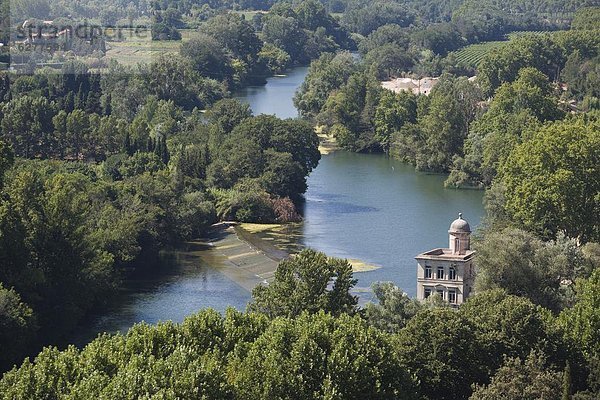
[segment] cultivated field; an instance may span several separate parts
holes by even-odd
[[[182,37],[182,41],[151,41],[150,29],[142,28],[137,30],[131,29],[122,29],[124,40],[107,42],[107,46],[106,59],[115,59],[121,64],[130,66],[139,63],[147,63],[164,54],[173,53],[177,53],[182,43],[192,38],[196,34],[197,30],[180,30]]]
[[[461,65],[475,68],[479,63],[485,56],[487,54],[494,49],[504,45],[508,42],[504,41],[490,41],[492,42],[487,42],[470,45],[462,48],[455,52],[456,61]]]

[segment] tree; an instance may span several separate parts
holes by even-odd
[[[394,77],[400,76],[404,72],[409,71],[414,64],[413,56],[400,46],[395,44],[386,44],[370,51],[365,55],[364,62],[370,67],[370,71],[380,80],[387,80]]]
[[[549,35],[539,35],[532,34],[521,36],[511,41],[510,45],[502,46],[486,55],[478,65],[478,81],[486,95],[491,95],[502,83],[515,81],[521,68],[530,67],[536,68],[552,80],[556,78],[564,61],[564,57],[557,43],[553,41]]]
[[[578,9],[571,23],[571,29],[586,30],[590,30],[597,29],[598,25],[600,22],[600,7],[583,7]]]
[[[207,111],[206,116],[209,122],[216,125],[225,134],[232,132],[233,128],[242,122],[243,120],[252,116],[252,112],[249,105],[241,102],[235,99],[222,99],[217,102]]]
[[[83,110],[77,109],[67,115],[66,122],[66,143],[68,143],[67,150],[67,154],[76,159],[79,159],[82,154],[83,156],[83,151],[87,149],[86,143],[90,132],[89,116]]]
[[[347,81],[351,74],[355,72],[357,67],[354,59],[350,53],[340,53],[338,54],[324,54],[316,60],[311,63],[307,76],[296,94],[294,98],[294,104],[299,110],[302,115],[310,117],[316,116],[322,109],[331,91],[339,88]]]
[[[372,289],[378,303],[368,302],[364,308],[365,317],[370,324],[384,331],[395,333],[404,327],[410,319],[416,315],[423,307],[417,300],[409,298],[407,294],[391,282],[377,282],[372,285]]]
[[[498,168],[506,159],[516,145],[543,121],[559,119],[563,116],[563,112],[558,108],[558,99],[554,96],[552,87],[548,81],[547,77],[534,68],[523,68],[519,73],[517,80],[511,83],[505,83],[498,89],[485,114],[472,122],[469,128],[469,133],[464,144],[464,157],[458,156],[454,158],[451,174],[446,183],[449,186],[460,186],[464,185],[488,187],[496,176]]]
[[[539,121],[527,111],[516,113],[494,112],[490,110],[471,123],[469,133],[464,143],[464,157],[454,156],[451,173],[445,183],[446,186],[460,187],[464,186],[479,187],[489,187],[496,176],[499,167],[506,159],[514,147],[521,142],[522,138],[538,127]]]
[[[556,361],[563,362],[564,352],[562,339],[552,324],[553,320],[548,310],[536,305],[526,298],[508,294],[504,289],[493,289],[481,291],[469,298],[459,311],[474,326],[476,339],[481,347],[481,353],[482,367],[486,369],[487,375],[492,376],[501,365],[503,357],[517,357],[523,359],[527,357],[531,351],[539,351],[553,355]]]
[[[0,139],[0,189],[2,189],[4,182],[4,176],[6,171],[10,169],[14,162],[14,155],[11,149],[4,141]]]
[[[342,24],[348,28],[351,32],[355,32],[365,36],[380,27],[387,24],[396,24],[404,27],[408,26],[413,22],[415,17],[401,4],[393,2],[369,2],[365,4],[359,2],[351,9],[347,9],[342,18]]]
[[[499,183],[505,187],[505,199],[504,208],[509,218],[517,224],[546,238],[553,237],[562,230],[567,236],[579,238],[583,242],[600,240],[600,175],[598,162],[600,145],[600,123],[594,115],[569,118],[563,121],[545,125],[535,132],[530,140],[523,142],[514,149],[499,169]]]
[[[295,317],[304,311],[315,313],[321,310],[337,315],[344,313],[354,313],[358,299],[349,292],[357,282],[352,276],[352,267],[347,261],[328,257],[322,253],[307,249],[292,257],[281,262],[278,267],[273,280],[268,286],[258,286],[253,291],[253,300],[249,305],[249,310],[263,313],[272,318],[279,316]]]
[[[232,79],[233,70],[231,68],[230,61],[226,54],[226,50],[216,39],[211,36],[202,33],[197,36],[182,44],[180,50],[181,55],[189,59],[191,62],[193,69],[201,75],[217,80]]]
[[[382,47],[387,44],[393,44],[405,50],[408,48],[410,39],[405,29],[396,24],[386,24],[371,33],[359,43],[359,50],[365,55],[372,50]]]
[[[426,115],[419,115],[419,124],[423,131],[425,144],[417,160],[417,168],[422,170],[443,171],[448,171],[455,155],[462,156],[464,141],[468,134],[468,126],[475,118],[477,110],[477,103],[481,97],[479,90],[465,78],[456,78],[450,75],[444,75],[433,89],[429,97]]]
[[[544,242],[540,240],[531,233],[513,228],[507,228],[498,232],[488,232],[482,242],[476,243],[478,272],[475,284],[477,290],[500,288],[504,289],[510,294],[529,298],[532,302],[554,310],[559,310],[563,305],[564,300],[561,294],[561,280],[573,280],[577,276],[576,271],[580,269],[584,262],[581,252],[574,240],[569,240],[564,237],[554,242]]]
[[[259,58],[265,63],[272,74],[280,74],[284,72],[288,67],[290,65],[291,59],[290,55],[285,51],[274,45],[269,43],[265,43],[259,53]]]
[[[305,399],[330,398],[351,399],[383,399],[392,398],[409,399],[413,397],[414,385],[407,371],[395,361],[391,336],[369,326],[360,317],[343,315],[336,318],[321,312],[312,315],[305,313],[294,319],[278,319],[272,322],[262,335],[248,347],[246,351],[236,353],[231,363],[236,373],[231,375],[238,397],[249,399],[284,398]]]
[[[259,62],[258,54],[262,47],[262,43],[256,34],[254,29],[250,22],[246,21],[243,16],[235,13],[224,13],[211,18],[202,25],[200,29],[201,32],[213,37],[219,43],[222,48],[227,50],[231,54],[232,60],[231,65],[234,72],[234,83],[263,82],[267,72],[266,67]]]
[[[306,33],[300,27],[297,20],[292,17],[285,17],[280,15],[268,13],[263,19],[263,23],[262,32],[265,43],[271,44],[281,49],[287,53],[293,61],[302,61],[306,60],[303,53],[304,45],[306,41]]]
[[[517,79],[511,83],[504,83],[496,92],[490,107],[489,113],[504,113],[508,114],[526,111],[541,121],[561,119],[564,116],[562,111],[558,108],[558,99],[554,96],[553,89],[547,77],[535,68],[522,68],[518,73]]]
[[[152,24],[151,33],[152,40],[158,41],[165,40],[181,40],[181,33],[174,27],[170,26],[163,22],[160,22]]]
[[[27,304],[23,303],[18,293],[13,289],[6,289],[0,281],[0,346],[3,350],[0,356],[0,369],[4,371],[10,367],[16,362],[21,360],[22,355],[27,352],[35,332],[36,326],[35,317],[32,310]]]
[[[600,359],[600,270],[596,269],[589,279],[581,279],[576,282],[576,303],[572,308],[563,310],[559,317],[558,322],[567,336],[576,343],[583,352],[588,360]]]
[[[154,173],[165,168],[165,165],[159,156],[154,153],[138,151],[129,158],[125,160],[119,168],[120,177],[133,177],[147,172]]]
[[[297,199],[298,195],[305,192],[307,188],[306,179],[306,175],[302,165],[293,159],[292,154],[285,152],[280,152],[269,149],[264,153],[265,159],[265,171],[261,178],[264,182],[264,186],[268,193],[274,194],[279,197],[288,197]]]
[[[172,100],[178,105],[188,109],[206,106],[205,102],[200,99],[204,91],[200,84],[210,79],[201,79],[197,72],[193,70],[191,63],[188,59],[178,56],[172,55],[168,57],[164,56],[160,57],[150,65],[147,74],[148,89],[161,100]]]
[[[55,116],[55,104],[42,97],[36,97],[22,96],[11,101],[5,104],[3,110],[3,116],[1,124],[2,133],[4,140],[10,144],[16,156],[27,158],[34,158],[40,156],[46,156],[52,153],[54,147],[52,118]]]
[[[403,91],[399,93],[395,93],[391,91],[384,91],[377,106],[375,114],[375,137],[385,150],[389,152],[390,141],[392,133],[400,130],[405,123],[416,123],[417,113],[417,105],[416,96],[411,92]]]
[[[472,400],[498,400],[502,399],[509,400],[531,399],[540,400],[544,399],[553,400],[561,400],[561,391],[562,373],[554,371],[546,366],[545,358],[542,353],[531,352],[523,362],[520,358],[509,358],[505,360],[503,365],[492,378],[492,382],[488,385],[480,386],[476,386],[473,395],[469,398]]]
[[[458,313],[450,309],[438,308],[424,310],[416,314],[399,333],[396,350],[401,365],[414,375],[417,382],[417,390],[422,398],[431,399],[458,399],[467,397],[471,394],[470,384],[474,382],[480,382],[486,377],[479,364],[480,348],[473,336],[474,329],[471,323]]]

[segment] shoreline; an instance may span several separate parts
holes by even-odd
[[[207,238],[188,242],[198,248],[190,253],[200,258],[207,265],[214,268],[249,292],[255,287],[261,284],[267,283],[273,279],[278,263],[289,255],[281,250],[269,249],[263,245],[262,249],[254,246],[251,242],[244,239],[235,225],[231,223],[218,223],[213,226]]]
[[[221,222],[213,226],[209,235],[205,238],[188,242],[194,250],[190,250],[191,254],[198,257],[203,263],[215,269],[249,292],[255,287],[261,284],[267,284],[272,281],[279,262],[289,257],[303,247],[297,244],[290,246],[296,251],[287,251],[271,243],[272,238],[261,234],[267,232],[273,235],[287,235],[279,231],[288,228],[293,229],[297,227],[277,224],[242,224],[234,222]],[[380,266],[368,264],[359,259],[347,259],[353,269],[353,273],[367,272],[381,268]],[[257,231],[257,225],[264,229]]]

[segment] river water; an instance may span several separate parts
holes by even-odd
[[[375,281],[393,281],[413,297],[416,291],[416,265],[414,256],[423,251],[448,245],[447,229],[461,211],[472,227],[477,227],[483,214],[482,191],[444,189],[443,182],[446,177],[415,172],[414,168],[382,155],[357,154],[340,151],[323,156],[318,167],[309,175],[301,234],[303,244],[333,256],[355,259],[381,267],[376,270],[354,274],[358,280],[357,291],[363,303],[371,298],[368,288]],[[249,293],[208,264],[195,257],[187,257],[185,252],[178,252],[164,260],[163,265],[154,274],[128,282],[115,308],[95,318],[80,329],[73,341],[82,345],[100,332],[124,331],[136,322],[144,321],[153,323],[163,320],[183,321],[184,317],[203,308],[210,307],[222,311],[231,306],[243,310],[250,297]],[[249,103],[255,114],[274,114],[282,118],[295,118],[298,114],[292,103],[293,95],[302,82],[308,70],[303,67],[291,71],[284,77],[273,77],[263,86],[247,88],[236,94],[237,99]]]

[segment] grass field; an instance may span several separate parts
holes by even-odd
[[[257,14],[265,14],[268,12],[266,11],[232,11],[235,13],[240,14],[244,16],[245,20],[250,21],[251,21],[253,17]]]
[[[115,41],[107,42],[107,46],[106,59],[115,59],[121,64],[130,66],[139,63],[147,63],[163,54],[177,53],[182,43],[192,38],[196,34],[197,30],[181,30],[182,37],[182,41],[151,41],[150,29],[141,29],[137,31],[127,29],[123,29],[125,41]]]

